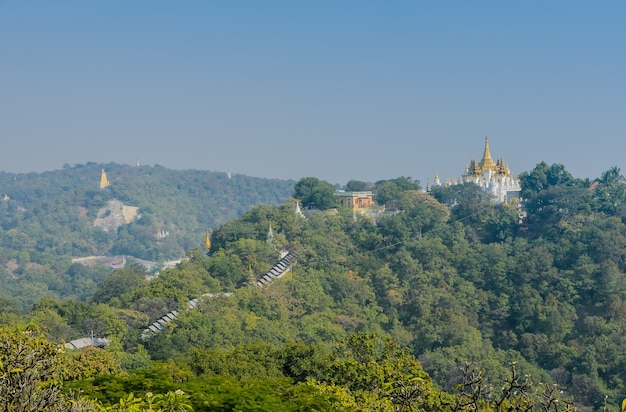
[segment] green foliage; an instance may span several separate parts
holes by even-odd
[[[348,388],[354,395],[358,403],[372,403],[386,409],[391,405],[402,410],[439,410],[440,404],[439,393],[434,388],[427,374],[423,371],[419,362],[406,351],[401,349],[393,340],[375,335],[357,333],[346,339],[335,351],[333,361],[325,378],[329,383],[339,386]]]
[[[366,191],[372,185],[368,183],[363,181],[353,180],[351,180],[347,182],[346,186],[346,190],[349,191]]]
[[[417,360],[390,339],[368,334],[356,334],[331,349],[323,345],[288,344],[282,348],[260,343],[238,347],[228,350],[192,350],[175,365],[171,363],[156,364],[150,369],[133,371],[126,375],[110,375],[71,384],[74,389],[79,389],[90,398],[99,400],[104,410],[118,410],[122,407],[152,407],[161,407],[160,401],[172,393],[187,394],[189,410],[296,411],[337,410],[439,410],[441,400],[450,397],[435,389]]]
[[[441,203],[451,205],[451,211],[450,220],[463,222],[466,234],[470,239],[487,243],[506,240],[515,236],[519,226],[517,203],[509,203],[495,206],[492,202],[493,197],[474,183],[465,183],[461,185],[443,186],[435,186],[429,193]]]
[[[519,177],[522,185],[522,197],[526,199],[533,194],[547,189],[551,186],[566,186],[575,183],[575,179],[573,177],[565,168],[563,164],[554,164],[550,166],[544,162],[540,162],[531,172],[522,172]]]
[[[324,410],[517,410],[514,408],[561,410],[552,403],[558,392],[581,408],[616,410],[626,388],[623,378],[626,348],[623,337],[626,332],[626,227],[623,218],[619,169],[609,169],[591,188],[589,180],[574,179],[563,166],[542,164],[522,176],[528,219],[520,225],[517,204],[496,205],[475,184],[436,188],[428,195],[414,189],[416,183],[407,178],[378,182],[379,195],[388,196],[387,213],[375,218],[342,210],[308,212],[306,220],[294,214],[294,203],[280,206],[258,205],[212,232],[212,248],[206,256],[198,248],[189,248],[186,260],[147,282],[144,271],[131,268],[111,273],[100,282],[91,304],[73,300],[44,299],[28,314],[57,342],[98,332],[115,338],[109,352],[130,375],[72,381],[108,406],[125,399],[145,401],[146,391],[160,397],[178,389],[185,391],[194,409]],[[15,254],[0,250],[0,261],[11,262],[0,276],[35,279],[37,288],[64,288],[66,277],[54,277],[36,264],[50,256],[27,248]],[[253,284],[277,262],[281,250],[291,249],[298,258],[292,272],[260,288]],[[149,339],[139,337],[144,327],[175,308],[179,317]],[[67,261],[49,261],[77,279],[94,279],[102,274],[85,271]],[[26,303],[6,292],[7,308],[0,321],[20,323],[12,308]],[[148,209],[145,220],[119,233],[140,233],[160,218]],[[209,293],[195,310],[187,310],[187,300]],[[86,370],[100,371],[97,356]],[[274,233],[274,242],[266,242],[270,224]],[[77,280],[71,291],[82,290]],[[9,231],[20,242],[19,231]]]
[[[120,360],[110,350],[94,347],[88,347],[75,351],[70,351],[64,364],[64,379],[69,380],[88,379],[107,374],[118,374],[122,372]]]
[[[591,211],[592,199],[592,193],[588,188],[588,182],[578,179],[574,179],[561,163],[548,166],[545,162],[541,162],[530,173],[524,172],[519,177],[522,189],[522,197],[529,215],[528,220],[535,225],[532,229],[534,233],[540,233],[545,236],[555,237],[560,235],[562,227],[577,219],[580,214],[586,214]]]
[[[325,181],[312,177],[306,177],[301,179],[295,184],[293,197],[300,200],[305,208],[314,208],[324,210],[337,206],[337,201],[334,195],[335,189],[333,185]]]
[[[447,209],[430,196],[416,191],[404,191],[396,201],[400,205],[402,212],[391,216],[387,216],[381,219],[379,223],[380,231],[381,235],[393,246],[412,240],[419,240],[423,234],[436,230],[447,220],[448,214]]]
[[[106,273],[107,267],[87,267],[72,263],[70,259],[75,257],[123,255],[156,262],[181,258],[188,250],[200,246],[204,232],[239,216],[258,203],[277,204],[289,199],[295,182],[234,175],[229,178],[226,173],[187,170],[177,171],[157,166],[130,167],[112,163],[104,165],[91,162],[86,165],[78,165],[51,172],[22,174],[0,173],[0,185],[9,198],[0,202],[0,283],[9,295],[18,297],[12,304],[23,314],[38,300],[44,298],[72,298],[86,300],[93,295],[96,286]],[[99,209],[112,200],[118,200],[129,206],[138,207],[140,218],[109,232],[93,226]],[[102,190],[97,189],[102,168],[106,170],[112,185]],[[160,239],[155,235],[162,231],[168,234]]]
[[[593,181],[598,184],[595,189],[594,198],[595,203],[597,203],[597,209],[602,212],[612,215],[621,210],[623,205],[626,200],[626,178],[620,174],[620,169],[615,166],[602,173],[600,178]]]
[[[145,271],[140,266],[136,266],[123,269],[118,269],[105,278],[103,280],[98,286],[92,298],[93,301],[97,303],[111,303],[112,300],[117,299],[122,295],[144,284],[146,275]]]
[[[135,295],[121,295],[122,307],[146,307],[157,296],[172,298],[181,307],[186,297],[197,296],[200,291],[234,290],[234,296],[206,300],[198,309],[180,314],[174,326],[145,342],[146,349],[156,360],[195,354],[188,367],[201,376],[227,376],[239,379],[288,377],[298,381],[315,378],[314,388],[344,401],[392,407],[385,391],[393,389],[405,393],[420,393],[410,379],[387,386],[380,384],[375,394],[338,379],[351,374],[342,370],[330,381],[328,358],[302,364],[302,355],[290,358],[289,368],[282,367],[276,349],[292,342],[339,344],[351,334],[366,331],[390,334],[411,349],[441,386],[451,390],[459,378],[459,365],[467,361],[487,371],[485,385],[498,386],[511,373],[505,365],[515,359],[523,371],[544,382],[558,381],[567,396],[574,396],[580,404],[595,405],[606,396],[613,396],[624,386],[617,377],[622,364],[620,331],[626,329],[626,312],[620,302],[624,292],[618,277],[626,268],[626,228],[619,219],[597,214],[582,206],[565,212],[556,208],[579,200],[571,193],[552,204],[551,196],[558,190],[588,190],[567,179],[567,173],[555,167],[556,184],[537,192],[544,205],[530,212],[534,227],[518,226],[516,205],[495,205],[472,185],[461,186],[446,195],[458,200],[450,211],[432,196],[410,190],[401,192],[394,202],[400,212],[380,218],[374,223],[348,213],[310,215],[306,220],[296,217],[292,207],[259,206],[214,232],[210,256],[190,252],[190,260],[154,279],[148,287],[137,287]],[[265,240],[270,223],[275,231],[277,244],[296,249],[299,261],[292,275],[261,289],[244,286],[268,269],[278,257]],[[270,345],[255,348],[259,341]],[[560,181],[573,186],[559,186]]]
[[[154,394],[150,392],[146,393],[144,398],[135,397],[132,393],[123,398],[119,399],[118,403],[109,406],[99,405],[98,410],[105,412],[116,412],[120,411],[131,412],[142,412],[146,411],[155,412],[178,412],[193,411],[193,407],[189,402],[189,397],[180,389],[175,391],[169,391],[164,394]]]
[[[375,183],[374,192],[374,200],[381,205],[390,205],[393,201],[398,200],[402,193],[408,190],[416,191],[421,189],[419,181],[413,180],[409,177],[398,177],[398,178],[386,180],[382,180]]]
[[[62,383],[61,379],[63,366],[62,361],[62,347],[46,340],[36,327],[31,325],[22,329],[10,329],[0,325],[0,408],[4,411],[18,411],[33,412],[61,410],[65,402],[61,393]]]

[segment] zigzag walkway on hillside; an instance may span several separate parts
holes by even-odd
[[[262,287],[281,277],[291,271],[296,262],[294,251],[282,251],[280,260],[265,274],[256,281],[255,285]],[[141,337],[146,340],[163,329],[165,325],[177,319],[179,313],[176,309],[163,316],[143,330]],[[101,347],[105,346],[110,342],[105,338],[99,338],[90,337],[74,340],[66,343],[64,348],[71,349],[78,349],[90,346],[97,346]],[[209,298],[210,299],[222,296],[227,297],[232,296],[232,293],[221,293],[215,294],[211,293],[207,293],[198,298],[191,299],[188,303],[188,310],[195,309],[199,304],[200,300]]]
[[[144,330],[141,335],[142,339],[147,339],[164,328],[166,324],[167,324],[177,319],[178,311],[173,310],[162,317],[153,323]],[[195,298],[188,301],[188,310],[195,309],[199,304],[199,300],[209,298],[211,299],[222,296],[227,297],[232,296],[232,293],[220,293],[216,294],[208,293],[203,295],[199,298]]]
[[[256,285],[261,287],[270,283],[274,280],[279,278],[291,271],[295,263],[295,255],[292,251],[284,252],[284,253],[278,263],[264,275],[258,279],[255,283]]]
[[[283,251],[281,254],[281,259],[275,264],[273,268],[255,282],[256,286],[261,286],[266,285],[282,276],[290,271],[295,263],[295,254],[291,251]],[[142,333],[142,339],[147,339],[152,335],[157,333],[165,327],[165,325],[177,319],[178,311],[175,310],[165,315],[149,326]],[[188,302],[188,310],[195,309],[199,304],[199,300],[208,298],[212,299],[220,296],[231,297],[232,293],[215,294],[210,293],[202,295],[200,298],[194,298]]]

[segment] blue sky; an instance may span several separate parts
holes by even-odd
[[[102,162],[157,164],[174,169],[198,169],[295,179],[310,175],[340,184],[352,179],[373,181],[407,175],[423,183],[437,172],[443,178],[459,177],[473,156],[480,158],[487,133],[493,156],[502,156],[514,173],[532,169],[540,161],[564,164],[575,176],[595,178],[614,165],[626,171],[626,2],[531,1],[527,2],[479,1],[396,2],[352,1],[183,1],[0,1],[0,170],[15,172],[54,170],[66,164]]]

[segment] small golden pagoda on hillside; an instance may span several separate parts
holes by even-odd
[[[208,229],[205,234],[204,246],[204,250],[206,251],[210,250],[211,244],[210,239],[210,235]]]
[[[100,182],[100,188],[103,189],[111,185],[107,177],[104,169],[102,169],[101,177]]]

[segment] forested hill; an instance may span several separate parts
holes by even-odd
[[[89,163],[42,173],[14,174],[0,171],[0,283],[10,282],[9,290],[17,295],[85,295],[86,291],[61,290],[70,283],[68,278],[58,277],[67,272],[72,258],[105,255],[118,255],[159,262],[183,257],[187,250],[203,245],[205,231],[219,226],[243,213],[258,203],[271,204],[284,203],[293,193],[294,181],[251,177],[237,174],[194,170],[171,170],[157,165],[134,167],[125,165]],[[105,171],[111,186],[100,189],[101,170]],[[93,293],[93,286],[82,285]]]
[[[252,401],[250,391],[257,387],[254,402],[279,402],[273,397],[294,394],[306,387],[319,396],[333,397],[333,407],[301,410],[337,410],[339,405],[351,405],[349,410],[574,410],[564,403],[542,405],[556,392],[583,411],[602,410],[606,402],[615,411],[626,393],[626,303],[626,184],[618,169],[610,169],[594,182],[572,177],[563,166],[542,164],[520,176],[529,217],[520,224],[516,204],[494,205],[487,194],[472,184],[436,188],[428,194],[415,190],[398,191],[388,199],[397,209],[374,220],[345,209],[306,212],[306,219],[295,214],[293,205],[258,206],[214,231],[209,257],[197,250],[189,251],[189,260],[147,282],[139,267],[113,271],[98,287],[90,302],[44,300],[27,315],[49,332],[49,338],[61,342],[95,332],[118,343],[107,350],[123,369],[156,368],[127,378],[118,376],[83,380],[79,387],[114,404],[126,392],[138,396],[154,386],[141,386],[150,376],[190,382],[198,410],[253,410],[242,408],[208,408],[218,397],[202,395],[227,379],[229,388],[220,394]],[[450,400],[440,397],[412,359],[393,357],[377,339],[362,338],[364,333],[390,337],[419,360],[437,386],[462,397]],[[261,287],[254,286],[256,279],[271,268],[285,248],[298,256],[293,273]],[[178,318],[154,336],[142,341],[141,330],[171,310],[179,310]],[[185,310],[188,300],[206,293],[213,294],[193,310]],[[94,365],[84,376],[93,378],[96,363],[82,354],[84,365]],[[267,242],[267,228],[271,224],[275,234],[273,242]],[[175,389],[175,383],[163,384],[160,390]],[[461,373],[466,362],[472,365],[467,374]],[[451,209],[446,206],[450,198],[458,201]],[[516,376],[512,377],[509,364],[514,362]],[[255,410],[283,410],[276,406]],[[473,367],[486,373],[471,373]],[[154,360],[167,362],[155,367]]]

